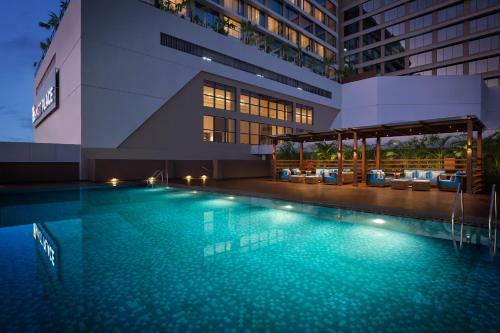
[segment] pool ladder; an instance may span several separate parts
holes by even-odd
[[[165,181],[166,179],[166,187],[169,187],[169,176],[167,171],[165,174],[165,171],[161,169],[157,169],[150,178],[151,179],[156,179],[160,178],[161,182],[159,183],[163,184]],[[155,184],[154,182],[153,182],[154,183],[149,183],[153,188]]]
[[[497,237],[498,221],[497,202],[496,183],[492,187],[491,193],[490,204],[488,224],[488,235],[492,250],[492,254],[495,255],[497,247]]]
[[[456,247],[455,230],[455,223],[456,217],[455,215],[458,207],[459,201],[460,203],[460,248],[462,247],[463,241],[463,235],[464,213],[464,209],[463,190],[461,184],[459,184],[456,191],[455,196],[451,218],[452,230],[452,239],[455,247]]]

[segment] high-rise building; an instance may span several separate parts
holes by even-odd
[[[372,0],[366,1],[350,0],[343,2],[340,10],[342,42],[341,51],[343,65],[360,73],[371,72],[380,75],[458,75],[481,74],[488,86],[498,86],[500,82],[500,0],[467,0],[463,1],[445,0]]]

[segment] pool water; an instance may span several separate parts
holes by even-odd
[[[177,189],[134,187],[103,188],[38,191],[0,192],[0,326],[2,332],[31,331],[162,332],[367,332],[500,331],[500,259],[491,257],[489,246],[478,244],[486,242],[484,230],[465,228],[466,241],[461,250],[450,241],[450,226],[443,223],[377,215],[246,197],[240,197]]]

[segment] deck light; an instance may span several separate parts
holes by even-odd
[[[147,183],[150,185],[154,185],[154,184],[156,180],[156,178],[154,177],[150,177],[147,179]]]
[[[206,61],[210,62],[213,60],[211,58],[204,56],[201,58]]]
[[[191,175],[187,175],[185,178],[188,184],[190,184],[191,180],[192,180],[192,176]]]
[[[115,178],[111,178],[109,182],[111,183],[113,187],[116,187],[119,181],[119,179]]]
[[[373,218],[372,222],[378,224],[385,224],[386,222],[385,220],[378,218],[374,219]]]

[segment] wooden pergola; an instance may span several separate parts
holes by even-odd
[[[335,129],[325,132],[313,132],[272,136],[273,148],[273,179],[277,181],[277,146],[279,142],[293,142],[300,143],[299,157],[300,161],[300,165],[303,165],[304,147],[305,142],[338,141],[338,152],[337,150],[339,181],[343,180],[341,175],[343,166],[342,149],[342,144],[343,140],[353,140],[353,185],[357,187],[359,170],[358,159],[358,140],[361,139],[361,173],[363,183],[366,179],[367,172],[366,149],[366,139],[376,139],[375,168],[380,170],[381,164],[381,137],[394,137],[435,134],[467,133],[466,164],[466,191],[472,194],[474,172],[473,167],[473,146],[474,130],[477,134],[476,157],[478,161],[482,161],[482,132],[484,128],[484,124],[475,116],[460,117],[410,122],[394,123],[374,126],[358,127],[343,129]]]

